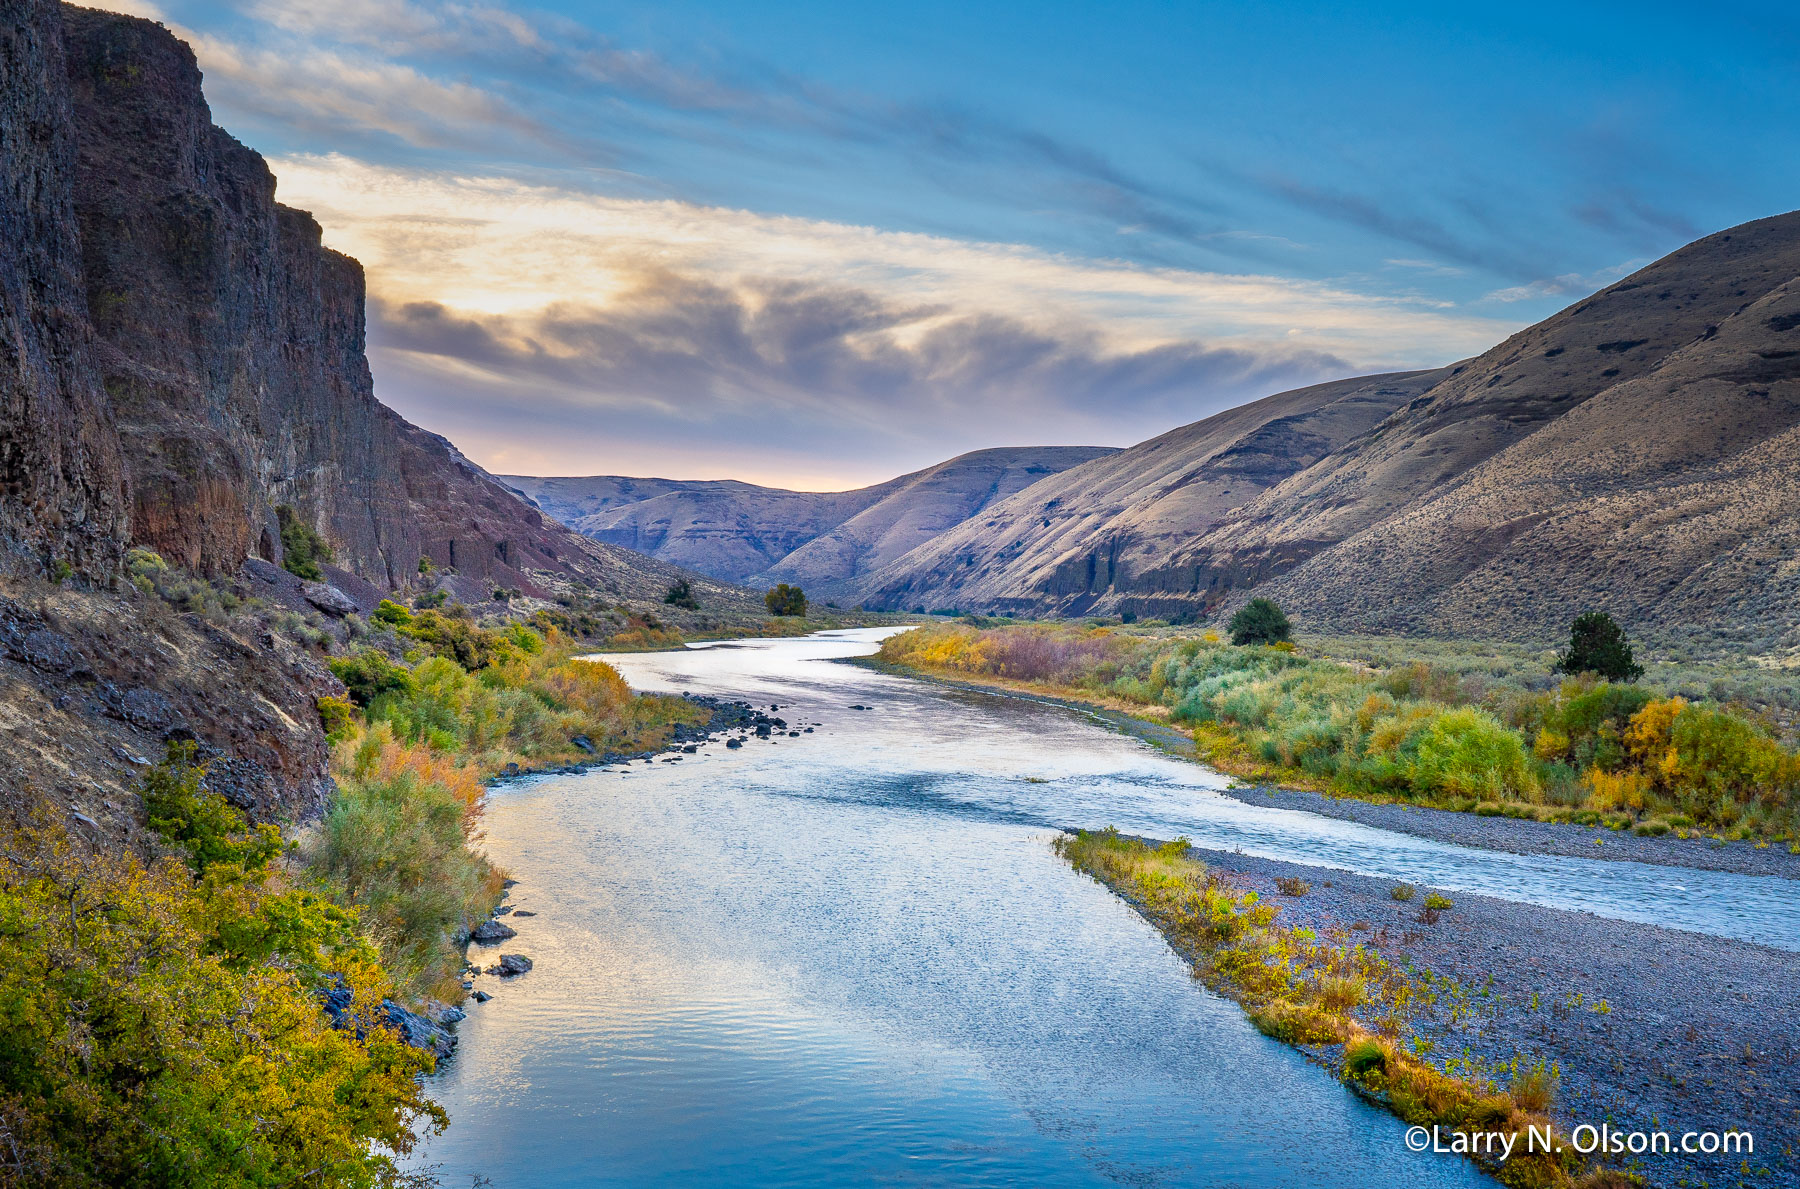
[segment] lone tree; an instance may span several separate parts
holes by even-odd
[[[1606,612],[1595,611],[1582,614],[1573,621],[1568,649],[1559,655],[1554,670],[1570,674],[1592,672],[1609,681],[1632,682],[1643,674],[1643,667],[1635,663],[1630,644],[1621,626]]]
[[[1291,625],[1283,611],[1270,599],[1258,597],[1251,600],[1233,616],[1228,628],[1234,645],[1260,644],[1273,644],[1288,641],[1291,635]]]
[[[679,578],[667,591],[662,601],[666,604],[690,610],[699,610],[700,605],[687,578]]]
[[[807,599],[800,587],[785,583],[781,583],[765,592],[765,604],[772,615],[805,617],[807,610]]]

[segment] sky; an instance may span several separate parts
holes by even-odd
[[[497,473],[729,478],[823,491],[877,482],[972,449],[1027,444],[1130,444],[1259,396],[1344,375],[1437,365],[1471,355],[1701,235],[1796,206],[1800,181],[1800,21],[1775,4],[1087,3],[913,0],[906,4],[707,0],[525,4],[352,0],[99,0],[100,6],[162,20],[194,46],[216,122],[271,160],[281,201],[315,212],[329,245],[361,259],[368,273],[370,358],[378,397]]]

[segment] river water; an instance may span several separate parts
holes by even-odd
[[[1599,913],[1800,948],[1786,881],[1566,858],[1526,858],[1439,844],[1302,813],[1246,806],[1216,793],[1224,778],[1121,735],[1077,712],[1003,696],[955,691],[833,662],[874,651],[880,630],[606,657],[640,690],[741,696],[815,732],[662,762],[519,781],[493,792],[487,818],[487,849],[515,878],[518,938],[501,948],[531,955],[536,969],[515,981],[480,980],[495,999],[470,1006],[458,1050],[433,1080],[454,1124],[413,1159],[454,1187],[486,1176],[496,1188],[602,1185],[992,1185],[1429,1186],[1489,1184],[1456,1158],[1408,1154],[1399,1121],[1359,1101],[1297,1053],[1256,1033],[1236,1006],[1197,985],[1155,932],[1119,900],[1054,857],[1047,841],[1060,826],[1102,826]]]

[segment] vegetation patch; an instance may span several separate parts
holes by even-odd
[[[1799,834],[1800,759],[1765,722],[1725,704],[1695,701],[1586,672],[1536,686],[1514,677],[1498,680],[1397,657],[1382,666],[1310,656],[1282,644],[1230,645],[1211,634],[1129,633],[1110,626],[1023,624],[983,626],[955,623],[916,628],[883,642],[881,660],[914,670],[996,680],[1167,718],[1192,730],[1201,759],[1243,778],[1378,800],[1399,800],[1463,811],[1561,821],[1591,820],[1624,828],[1641,822],[1687,820],[1708,831],[1787,840]]]

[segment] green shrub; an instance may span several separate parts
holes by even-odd
[[[1426,909],[1439,911],[1453,908],[1453,900],[1434,892],[1427,895],[1423,903]]]
[[[262,867],[283,850],[279,830],[270,825],[250,826],[243,815],[220,795],[204,788],[205,769],[195,762],[197,746],[191,741],[170,741],[165,759],[146,772],[141,789],[149,827],[187,852],[189,864],[197,875],[218,864],[252,869]]]
[[[366,708],[383,694],[411,692],[414,678],[408,669],[391,661],[385,654],[373,649],[367,649],[351,656],[330,658],[327,663],[334,674],[343,682],[356,705]]]
[[[700,605],[689,580],[683,576],[670,586],[663,599],[665,604],[696,611],[700,609]]]
[[[283,550],[282,567],[304,580],[322,580],[324,576],[319,564],[333,560],[332,550],[323,537],[289,505],[281,505],[276,508]]]
[[[1240,646],[1254,644],[1274,644],[1290,641],[1291,624],[1279,606],[1267,598],[1255,597],[1235,613],[1228,627],[1232,643]]]
[[[800,587],[781,582],[765,593],[765,604],[770,615],[781,616],[804,617],[807,612],[807,602],[805,594]]]
[[[1413,899],[1416,893],[1415,889],[1411,884],[1402,883],[1394,886],[1390,893],[1392,899],[1401,902],[1407,902]]]
[[[1352,1079],[1365,1080],[1369,1075],[1384,1072],[1387,1067],[1387,1054],[1376,1042],[1364,1039],[1346,1046],[1344,1061],[1344,1070]]]

